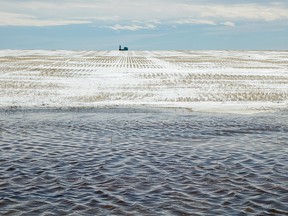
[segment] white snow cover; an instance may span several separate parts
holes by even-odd
[[[60,50],[54,51],[32,50],[0,50],[0,107],[4,108],[15,107],[25,107],[29,108],[42,107],[111,107],[119,106],[124,107],[169,107],[186,108],[196,111],[250,113],[265,111],[272,111],[282,109],[288,110],[288,52],[284,51],[154,51],[70,51]]]

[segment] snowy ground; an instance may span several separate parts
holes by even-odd
[[[284,109],[288,110],[288,52],[284,51],[136,51],[121,52],[117,51],[48,51],[36,50],[32,51],[20,50],[0,50],[0,107],[4,108],[11,107],[108,107],[120,106],[125,107],[173,107],[188,108],[195,111],[226,112],[246,113]]]

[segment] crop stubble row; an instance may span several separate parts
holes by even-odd
[[[51,56],[21,52],[21,56],[0,56],[0,97],[22,95],[27,93],[37,95],[36,91],[48,91],[44,95],[56,96],[54,90],[64,90],[73,87],[72,79],[79,79],[85,86],[85,81],[90,79],[89,91],[84,89],[79,95],[75,91],[73,95],[63,96],[72,101],[85,102],[108,101],[121,99],[130,101],[149,100],[180,102],[192,102],[211,101],[215,102],[232,101],[266,101],[279,102],[288,100],[288,61],[285,57],[285,53],[271,52],[249,52],[218,52],[197,52],[185,51],[179,52],[175,51],[159,52],[112,52],[94,52],[88,51],[56,56]],[[121,77],[124,73],[127,78],[120,79],[117,84],[117,78],[111,92],[111,86],[98,88],[102,80],[109,82],[109,76]],[[174,90],[174,95],[166,93]]]

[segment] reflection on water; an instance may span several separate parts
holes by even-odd
[[[83,110],[16,110],[12,111],[2,110],[0,116],[0,215],[149,215],[260,215],[271,214],[288,215],[288,120],[287,113],[279,113],[248,116],[192,113],[182,111],[115,109]]]

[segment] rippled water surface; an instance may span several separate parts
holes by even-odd
[[[125,109],[84,109],[80,110],[0,110],[0,215],[206,215],[288,215],[288,113],[280,113],[249,115],[235,115],[191,113],[185,111]]]

